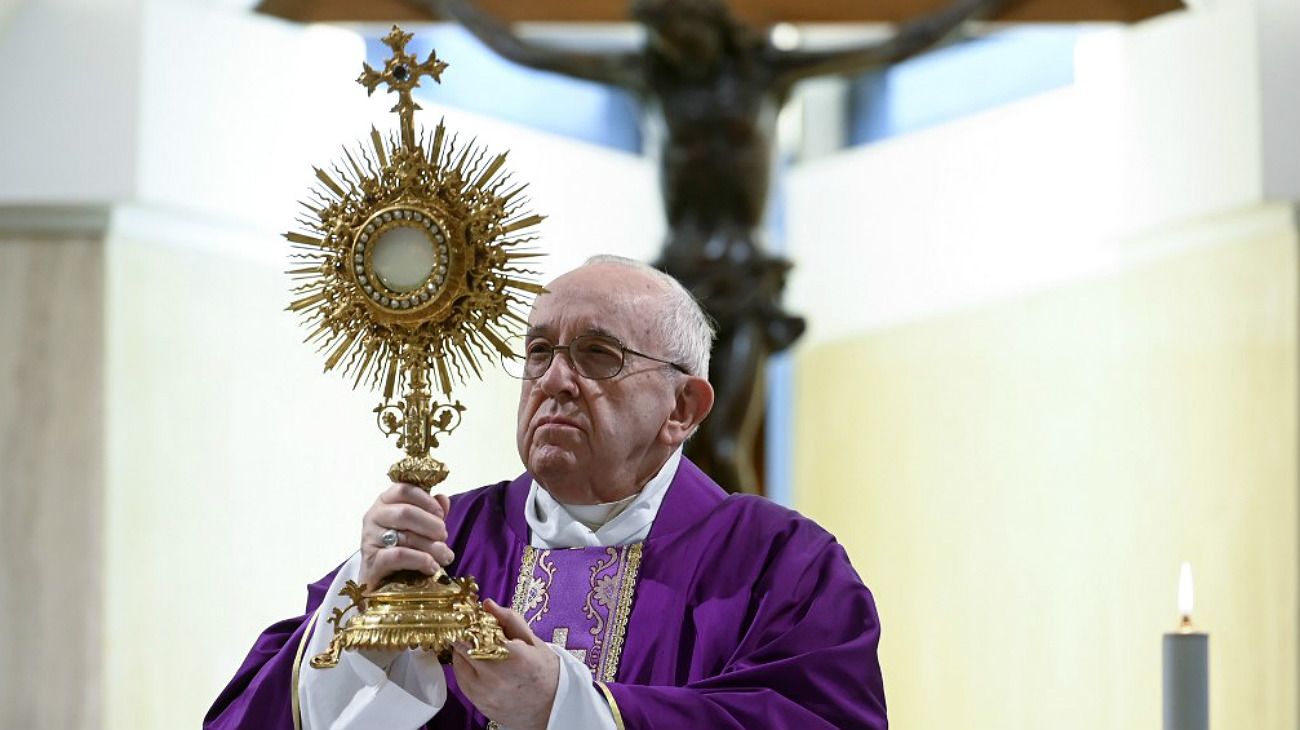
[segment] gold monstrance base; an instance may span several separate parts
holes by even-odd
[[[344,650],[391,650],[422,649],[435,652],[442,663],[449,663],[453,646],[458,643],[469,645],[468,655],[477,659],[502,659],[508,656],[503,633],[497,621],[483,609],[478,600],[477,586],[473,578],[451,578],[440,570],[437,576],[421,576],[413,582],[392,581],[373,593],[361,595],[362,613],[353,617],[343,628],[337,631],[327,651],[313,658],[310,666],[319,669],[335,667]],[[349,587],[360,593],[365,589],[349,581]]]
[[[440,568],[435,576],[405,571],[395,574],[377,591],[367,594],[365,586],[348,581],[342,593],[352,599],[352,606],[336,611],[330,622],[334,624],[335,632],[328,649],[310,660],[314,669],[326,669],[338,665],[341,652],[362,649],[389,651],[420,649],[434,652],[444,664],[451,661],[452,646],[468,643],[470,656],[476,659],[504,659],[509,655],[505,647],[506,637],[497,621],[478,601],[478,585],[472,577],[453,578]],[[387,471],[393,481],[401,481],[430,489],[447,477],[447,469],[438,459],[407,456]],[[361,611],[340,628],[339,622],[353,607]]]
[[[343,650],[376,650],[389,651],[420,649],[434,652],[442,663],[449,663],[454,644],[469,645],[468,655],[477,659],[503,659],[509,656],[504,646],[506,640],[498,621],[483,608],[478,596],[478,587],[473,577],[453,578],[440,568],[434,576],[428,576],[412,571],[401,571],[392,576],[375,592],[367,592],[366,587],[349,580],[341,593],[353,601],[347,609],[336,609],[329,621],[335,628],[335,634],[327,650],[311,659],[310,664],[315,669],[335,668]],[[446,478],[448,471],[443,463],[426,455],[409,456],[394,464],[387,473],[392,480],[409,483],[430,490]],[[407,394],[406,405],[421,405],[421,395],[416,388]],[[342,620],[354,607],[360,612],[341,626]]]
[[[477,659],[504,659],[509,655],[504,646],[506,639],[498,621],[482,607],[478,595],[478,587],[473,577],[453,578],[440,568],[434,576],[428,576],[412,571],[402,571],[389,577],[377,591],[367,593],[367,587],[348,580],[341,594],[352,600],[350,607],[335,610],[329,621],[335,628],[335,633],[327,650],[311,659],[310,665],[317,670],[337,666],[342,650],[394,650],[421,649],[434,652],[442,663],[450,663],[453,646],[459,643],[468,645],[468,655]],[[393,465],[387,474],[394,481],[409,483],[430,490],[445,479],[448,473],[445,464],[427,455],[409,455]],[[417,368],[413,369],[411,387],[403,401],[404,421],[417,418],[428,424],[437,408],[430,409],[426,382]],[[354,608],[360,611],[342,626],[342,619]]]

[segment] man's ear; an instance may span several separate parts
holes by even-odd
[[[687,376],[684,383],[680,384],[677,390],[674,407],[661,429],[661,439],[667,444],[675,447],[684,442],[696,429],[712,409],[715,397],[713,388],[706,379],[695,376]]]

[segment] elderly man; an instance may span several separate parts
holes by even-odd
[[[527,472],[519,478],[448,498],[396,483],[382,493],[363,518],[360,552],[310,588],[306,615],[277,624],[265,633],[205,719],[208,728],[502,728],[530,730],[725,728],[886,728],[887,718],[877,651],[879,624],[873,600],[833,537],[800,515],[755,497],[727,494],[681,455],[681,446],[710,411],[714,393],[706,378],[712,329],[698,305],[675,280],[643,264],[614,257],[598,257],[552,282],[532,310],[516,375],[522,378],[516,441]],[[345,603],[336,594],[348,578],[372,585],[398,569],[434,572],[438,565],[479,578],[482,596],[509,638],[507,660],[474,660],[458,649],[448,672],[428,652],[346,653],[338,668],[315,671],[299,661],[325,649],[331,634],[314,619]]]

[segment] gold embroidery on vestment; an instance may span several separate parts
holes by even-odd
[[[555,645],[567,651],[580,661],[586,664],[586,657],[587,651],[583,649],[570,649],[567,645],[569,632],[569,628],[564,627],[554,629],[550,643]]]
[[[313,614],[300,640],[296,651],[291,673],[291,712],[294,730],[301,730],[302,726],[301,719],[301,712],[299,692],[300,670],[306,646],[313,631],[320,612],[319,608]]]
[[[635,594],[643,552],[643,543],[634,543],[623,549],[612,547],[606,549],[607,560],[600,561],[590,570],[589,589],[582,608],[583,614],[597,623],[591,631],[594,641],[591,652],[567,647],[568,628],[558,628],[553,631],[553,643],[574,654],[592,669],[594,680],[606,682],[614,681],[620,664],[631,608]],[[549,609],[549,587],[554,581],[556,568],[549,559],[551,550],[525,546],[521,557],[520,570],[511,604],[514,610],[524,616],[531,628]],[[595,577],[618,563],[616,576]],[[609,610],[608,623],[596,608],[596,603]],[[539,566],[546,574],[546,579],[538,579],[534,574]],[[528,612],[540,605],[542,609],[529,616]]]
[[[643,543],[634,543],[623,555],[624,566],[620,573],[624,574],[616,610],[612,621],[608,651],[603,663],[605,671],[597,679],[603,682],[613,682],[621,659],[629,616],[638,580],[639,569],[642,558]],[[611,695],[609,697],[618,726],[622,728],[622,721]]]
[[[537,550],[531,546],[525,546],[522,554],[521,565],[512,601],[512,609],[524,616],[528,608],[527,604],[530,599],[530,590],[532,586],[534,569],[537,555]]]

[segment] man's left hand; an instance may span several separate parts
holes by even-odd
[[[456,647],[453,657],[453,667],[459,687],[470,701],[488,718],[511,730],[545,730],[555,698],[560,671],[559,658],[549,646],[533,633],[521,615],[488,599],[483,606],[499,621],[507,639],[508,658],[503,660],[478,660],[469,658],[464,647]]]

